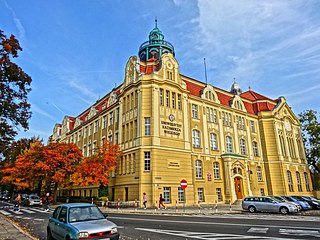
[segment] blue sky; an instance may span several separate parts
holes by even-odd
[[[270,0],[260,1],[238,0],[128,0],[124,1],[110,0],[54,0],[50,1],[36,0],[29,1],[21,0],[0,0],[0,27],[7,36],[14,34],[18,39],[23,49],[16,62],[33,78],[32,91],[29,96],[33,114],[30,123],[30,129],[26,132],[21,130],[17,138],[39,136],[45,140],[51,135],[55,123],[61,123],[65,115],[77,116],[114,87],[123,83],[125,65],[129,57],[137,54],[140,44],[147,40],[149,32],[153,29],[155,16],[158,20],[158,26],[165,35],[165,39],[173,44],[181,73],[204,82],[204,73],[203,58],[206,58],[208,83],[223,89],[230,90],[234,77],[244,91],[251,89],[274,100],[283,95],[296,114],[308,109],[319,111],[320,93],[320,0]]]

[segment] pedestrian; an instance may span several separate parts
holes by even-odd
[[[147,199],[147,197],[146,193],[143,193],[143,201],[144,209],[146,209]]]
[[[45,202],[44,200],[45,207],[45,211],[49,211],[50,209],[50,194],[48,193],[46,193]]]
[[[19,192],[18,194],[15,200],[16,200],[15,209],[16,211],[20,211],[21,200],[21,196]]]
[[[165,210],[166,208],[164,204],[164,200],[165,201],[163,197],[162,198],[162,194],[160,194],[159,201],[159,210],[161,207],[162,206]]]

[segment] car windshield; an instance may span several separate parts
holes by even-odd
[[[305,201],[305,199],[299,196],[295,196],[293,197],[299,201]]]
[[[69,213],[69,222],[90,221],[91,220],[105,219],[103,218],[105,218],[99,209],[95,206],[85,206],[83,207],[74,207],[70,208]]]
[[[281,202],[286,202],[286,200],[278,196],[274,196],[273,198],[274,198]]]

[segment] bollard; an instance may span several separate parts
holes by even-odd
[[[198,201],[198,212],[200,213],[201,212],[200,209],[200,201]]]
[[[135,211],[137,211],[137,207],[138,203],[137,205],[137,199],[135,199],[135,201],[134,205]]]
[[[155,203],[155,213],[157,211],[158,205],[157,200]]]
[[[118,211],[120,208],[120,199],[118,199],[117,206]]]
[[[230,211],[232,211],[231,199],[230,201],[229,199],[230,207]]]
[[[108,200],[106,200],[105,207],[107,210],[108,206]]]
[[[178,204],[176,199],[175,211],[177,212],[178,210]]]
[[[217,199],[215,202],[215,208],[217,214],[218,210]]]
[[[94,202],[94,198],[92,196],[91,203],[92,205]]]

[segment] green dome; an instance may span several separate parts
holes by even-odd
[[[142,61],[146,61],[152,58],[160,59],[161,55],[164,53],[172,53],[174,56],[174,49],[173,45],[169,42],[164,40],[164,36],[160,29],[157,26],[157,20],[155,20],[155,26],[153,30],[149,33],[149,41],[147,41],[142,44],[141,45],[139,49],[139,54],[138,52],[139,57]]]

